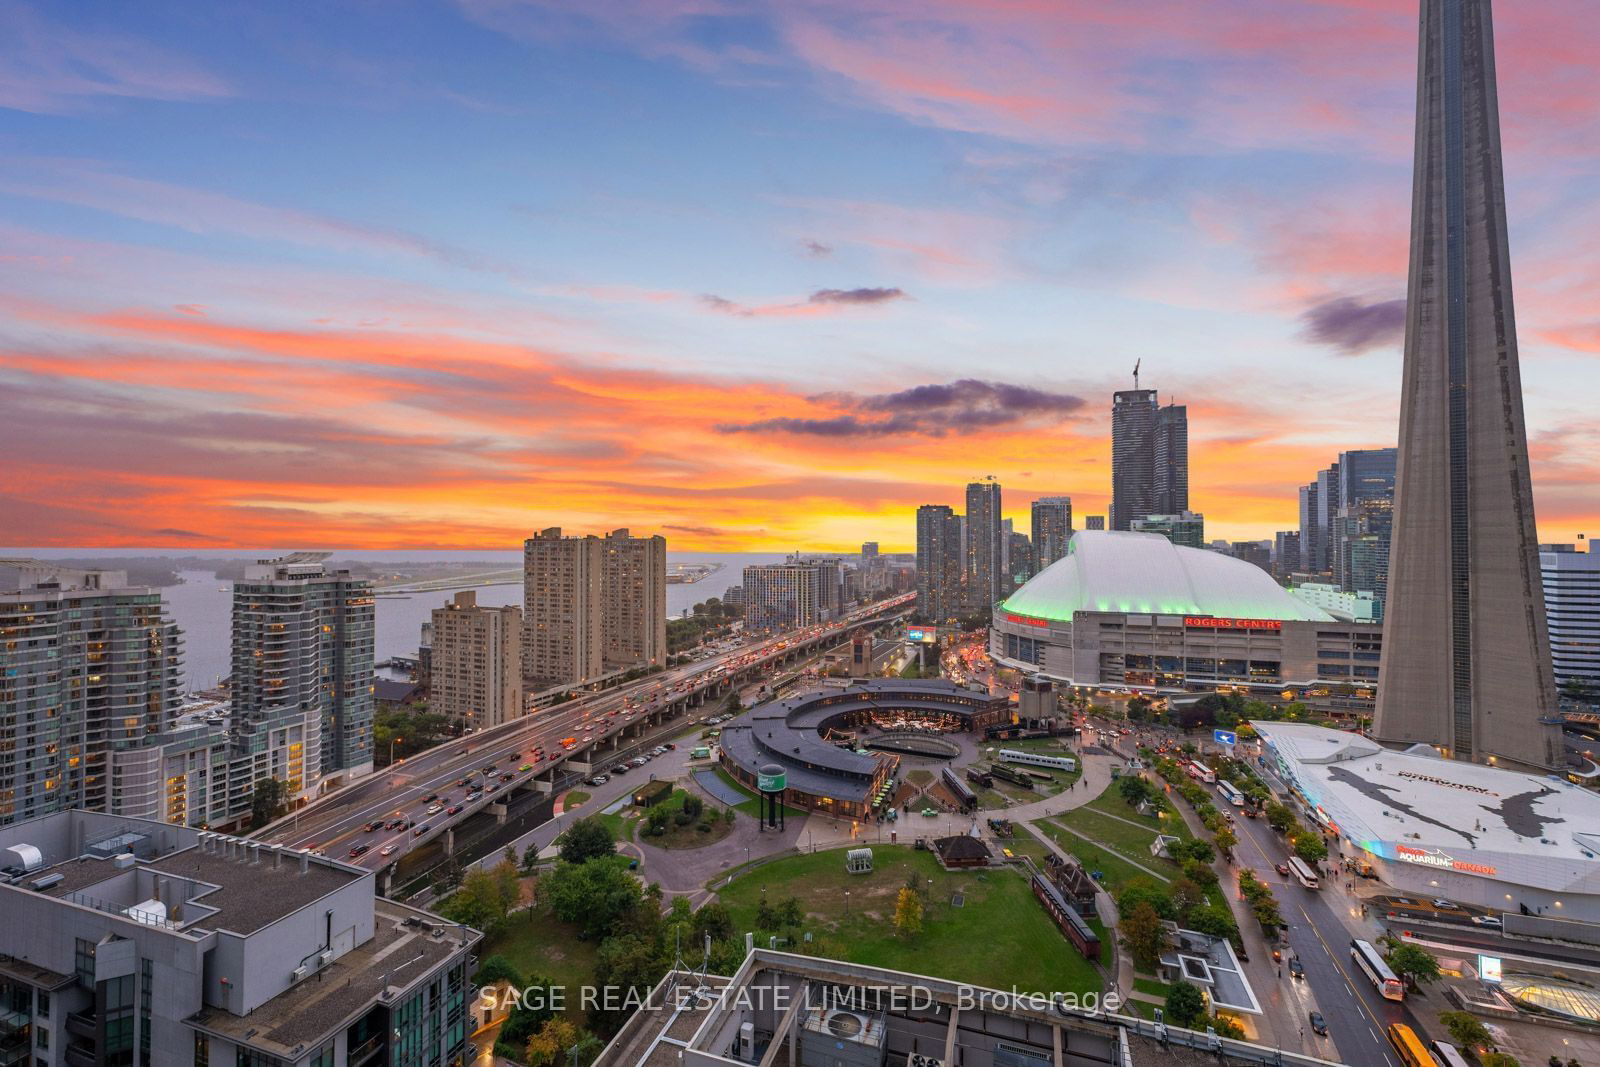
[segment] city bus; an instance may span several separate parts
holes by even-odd
[[[1409,1026],[1402,1024],[1390,1024],[1387,1028],[1388,1039],[1405,1067],[1437,1067],[1427,1048]]]
[[[1351,957],[1365,974],[1380,994],[1386,999],[1400,1001],[1404,999],[1404,990],[1403,985],[1390,969],[1384,959],[1370,942],[1359,939],[1352,939],[1350,946]]]
[[[1217,790],[1232,806],[1243,808],[1245,801],[1245,797],[1242,791],[1226,780],[1218,780],[1217,785]]]
[[[1288,865],[1292,874],[1304,888],[1311,890],[1319,889],[1319,881],[1315,872],[1298,856],[1291,856],[1288,861]]]
[[[1469,1063],[1461,1054],[1455,1046],[1449,1043],[1435,1040],[1430,1046],[1432,1053],[1443,1067],[1470,1067]]]
[[[1190,776],[1208,784],[1216,783],[1217,779],[1214,771],[1204,764],[1198,761],[1191,761],[1188,770]]]
[[[1008,762],[1026,764],[1072,772],[1076,770],[1076,760],[1070,757],[1052,756],[1038,753],[1008,749],[1001,749],[999,755],[1001,759]]]

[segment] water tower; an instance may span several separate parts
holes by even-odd
[[[769,828],[780,831],[784,829],[784,809],[782,797],[786,787],[786,771],[779,765],[770,763],[761,766],[758,771],[758,789],[760,796],[758,817],[758,830],[762,832]]]

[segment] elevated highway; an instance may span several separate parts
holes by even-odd
[[[485,812],[502,821],[532,794],[549,794],[600,772],[680,730],[685,721],[699,718],[701,709],[739,687],[847,639],[855,629],[880,625],[907,612],[915,595],[908,594],[863,607],[839,620],[752,641],[722,653],[597,693],[588,693],[505,724],[444,743],[326,795],[250,835],[257,839],[298,848],[311,848],[374,870],[394,869],[411,852],[436,845],[453,852],[455,831],[467,820]]]

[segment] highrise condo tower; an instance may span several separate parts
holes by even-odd
[[[1555,767],[1561,751],[1544,614],[1512,302],[1491,20],[1489,0],[1422,0],[1412,226],[1398,465],[1384,642],[1373,734],[1383,741],[1433,743],[1460,760],[1503,759],[1534,767]]]

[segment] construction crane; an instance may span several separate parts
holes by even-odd
[[[1137,359],[1133,372],[1133,378],[1135,391],[1139,388],[1139,372],[1142,361],[1142,357]]]

